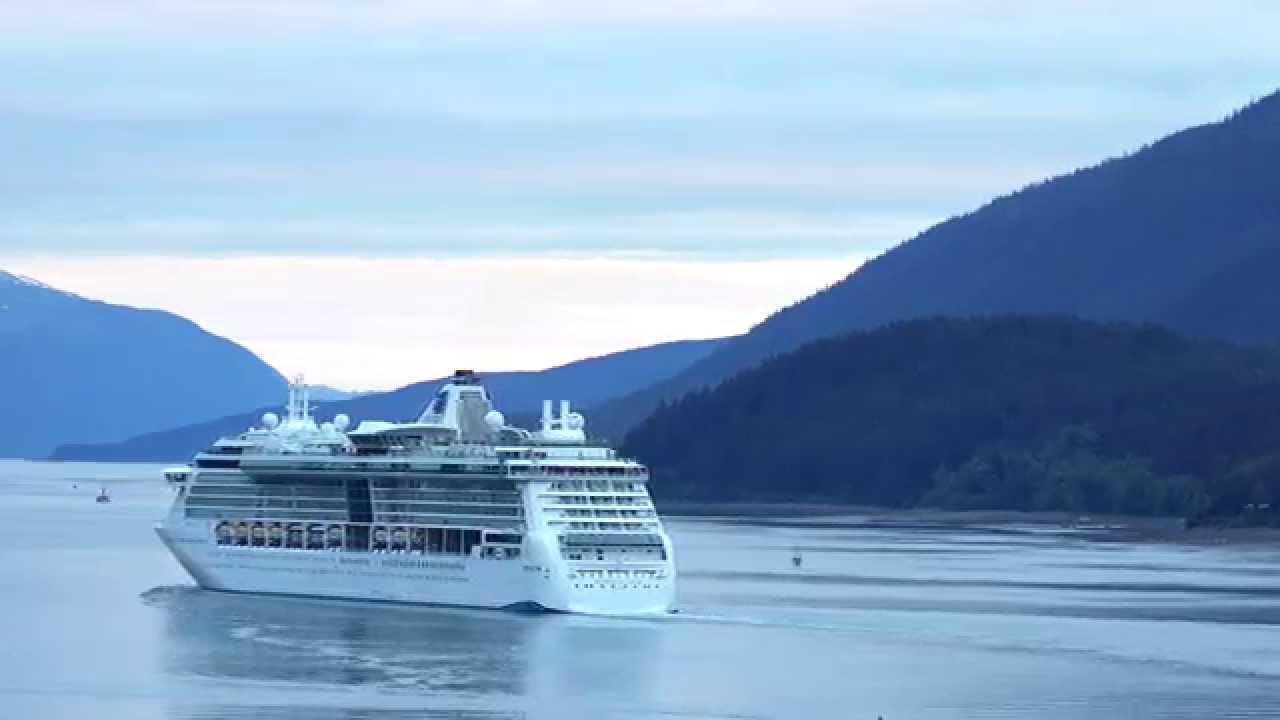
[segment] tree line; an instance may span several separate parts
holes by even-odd
[[[652,466],[654,493],[661,497],[719,501],[827,501],[899,507],[940,507],[1223,516],[1280,505],[1280,353],[1273,349],[1191,339],[1154,325],[1102,324],[1066,317],[1007,316],[978,318],[925,318],[818,341],[663,406],[626,436],[622,448]]]

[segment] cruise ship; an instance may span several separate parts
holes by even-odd
[[[648,468],[606,446],[587,442],[584,418],[565,402],[544,401],[539,430],[509,426],[474,372],[458,371],[427,403],[419,418],[408,423],[365,421],[353,428],[345,414],[317,423],[301,378],[291,384],[285,416],[266,412],[260,426],[218,440],[186,465],[165,470],[166,481],[175,488],[175,500],[156,533],[200,587],[225,591],[491,608],[532,608],[589,614],[652,614],[672,611],[676,582],[672,544],[648,495]]]

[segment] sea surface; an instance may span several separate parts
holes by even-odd
[[[679,614],[654,619],[617,619],[258,597],[197,590],[151,532],[171,497],[155,466],[0,462],[0,718],[327,720],[435,718],[820,718],[910,720],[953,718],[1280,718],[1280,549],[1099,542],[1060,529],[1030,526],[945,529],[870,527],[859,517],[751,520],[671,518],[680,569]],[[111,487],[113,503],[93,502],[101,485]],[[804,566],[790,565],[798,547]]]

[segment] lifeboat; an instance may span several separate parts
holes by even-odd
[[[343,527],[339,525],[331,525],[328,529],[327,537],[329,546],[334,547],[341,548],[344,544],[345,533]]]

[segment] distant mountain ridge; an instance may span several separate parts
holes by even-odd
[[[331,402],[351,399],[370,394],[377,391],[346,390],[326,385],[309,385],[309,392],[311,399],[315,402]]]
[[[1196,336],[1275,344],[1280,336],[1280,209],[1280,94],[1272,94],[1217,122],[1179,131],[1132,154],[1042,182],[995,200],[971,213],[942,222],[863,265],[842,281],[773,315],[678,375],[598,408],[596,416],[607,432],[617,434],[637,424],[664,400],[673,400],[687,391],[719,382],[770,357],[817,339],[915,317],[1050,312],[1106,321],[1153,321]]]
[[[109,304],[65,292],[26,277],[0,271],[0,394],[8,409],[0,418],[0,456],[43,457],[59,443],[119,440],[167,424],[180,424],[277,397],[285,388],[284,378],[250,351],[227,339],[210,334],[188,320],[167,312]]]
[[[529,420],[538,414],[543,399],[568,399],[581,409],[650,384],[680,371],[726,342],[724,338],[670,342],[589,358],[540,371],[479,373],[499,409],[506,413],[510,421]],[[239,432],[258,422],[263,411],[279,411],[284,395],[253,410],[159,432],[151,432],[114,443],[70,444],[57,447],[51,458],[62,460],[159,461],[185,460],[219,436]],[[439,384],[448,378],[439,378],[415,383],[390,392],[374,393],[346,400],[318,404],[316,414],[323,419],[343,412],[355,420],[405,420],[416,418]],[[587,430],[591,431],[592,418],[587,414]]]

